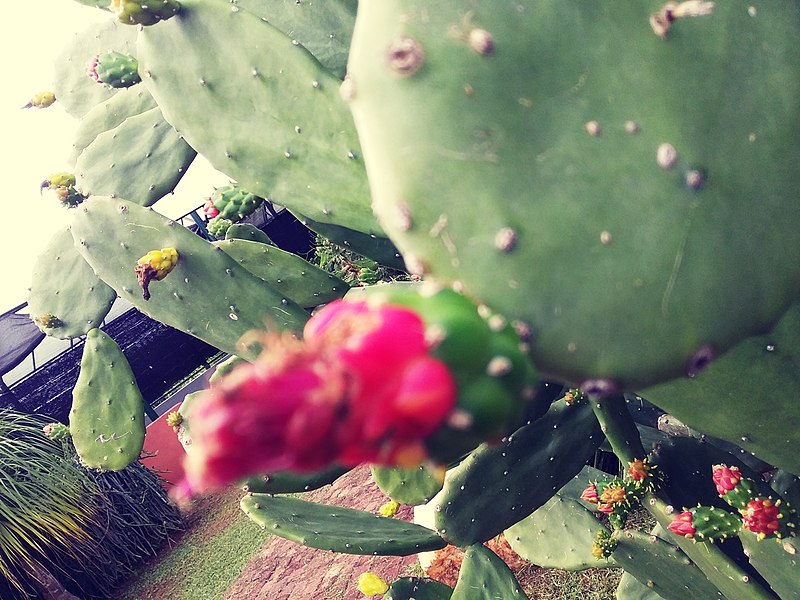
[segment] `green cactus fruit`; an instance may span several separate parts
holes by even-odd
[[[311,491],[330,484],[350,470],[346,468],[335,465],[320,471],[308,473],[296,473],[285,471],[256,476],[247,479],[242,485],[244,491],[252,493],[279,494],[297,493]]]
[[[48,335],[62,339],[76,338],[99,326],[111,308],[116,298],[116,292],[98,277],[76,248],[69,230],[65,229],[56,233],[34,264],[28,303],[30,313],[39,327]]]
[[[232,220],[217,216],[210,220],[207,224],[207,229],[210,235],[211,235],[218,239],[222,239],[225,238],[227,230],[234,224]]]
[[[70,431],[68,426],[59,422],[55,422],[45,425],[43,428],[43,432],[45,436],[53,440],[58,441],[65,440],[71,437]]]
[[[405,556],[421,552],[440,549],[447,543],[432,530],[392,518],[381,517],[369,512],[308,502],[296,498],[261,494],[249,494],[242,498],[240,505],[245,514],[272,534],[315,548],[350,554]]]
[[[170,122],[216,168],[228,175],[249,191],[318,221],[333,222],[367,234],[383,235],[370,207],[370,198],[358,138],[350,116],[339,94],[340,80],[321,65],[305,48],[262,18],[219,0],[184,0],[181,17],[140,32],[137,54],[143,71],[151,74],[143,80]],[[208,57],[226,56],[223,62]],[[304,10],[302,3],[290,8]]]
[[[139,25],[148,26],[153,25],[161,21],[169,19],[174,16],[180,11],[181,7],[180,3],[176,0],[149,0],[146,4],[139,0],[112,0],[110,8],[116,15],[120,23],[131,25]]]
[[[431,348],[431,355],[443,361],[449,368],[458,386],[458,403],[454,417],[448,425],[428,441],[433,459],[446,463],[469,451],[485,439],[498,439],[519,426],[522,413],[526,408],[537,414],[544,413],[545,407],[531,408],[539,376],[525,353],[525,347],[519,336],[505,320],[477,306],[466,297],[450,289],[410,285],[402,282],[368,288],[367,297],[373,302],[404,305],[414,309],[423,319]],[[455,446],[450,443],[459,438]]]
[[[471,3],[416,0],[368,0],[360,2],[345,87],[365,154],[376,214],[414,272],[458,283],[472,296],[509,318],[526,322],[532,331],[531,354],[540,371],[566,382],[605,381],[605,389],[640,387],[697,371],[745,336],[767,329],[779,319],[800,291],[800,215],[796,200],[800,155],[800,44],[800,4],[784,0],[748,9],[736,3],[689,3],[715,6],[709,15],[677,20],[664,40],[649,26],[653,2],[630,6],[557,0],[526,0],[502,5],[486,0]],[[730,92],[731,81],[747,83]]]
[[[253,213],[263,203],[264,199],[248,192],[240,186],[236,184],[232,184],[215,189],[210,199],[215,207],[220,211],[218,216],[235,222],[243,219]]]
[[[423,504],[435,496],[442,488],[444,477],[444,469],[421,465],[412,468],[371,466],[372,478],[381,491],[394,501],[401,504],[415,506]]]
[[[387,592],[383,595],[382,600],[450,600],[453,590],[448,586],[442,583],[432,579],[413,577],[404,577],[394,581]]]
[[[631,530],[619,530],[612,535],[618,544],[611,558],[638,580],[643,585],[665,600],[686,600],[687,598],[718,599],[722,600],[729,597],[723,595],[688,558],[682,551],[655,534],[647,534],[631,528]]]
[[[141,78],[138,72],[138,60],[133,56],[112,50],[95,56],[87,63],[85,71],[88,76],[98,83],[107,85],[113,88],[127,88],[141,82]]]
[[[725,510],[710,506],[696,506],[685,511],[692,515],[691,523],[695,533],[690,534],[699,541],[707,541],[724,540],[737,535],[742,527],[742,518]]]
[[[528,599],[511,570],[498,556],[482,544],[478,544],[469,546],[465,551],[464,557],[458,580],[450,600],[494,600],[500,598],[507,600],[524,600]]]
[[[45,92],[40,92],[34,95],[22,108],[39,108],[37,109],[47,108],[53,104],[56,100],[56,96],[54,92],[50,91],[43,91]]]
[[[70,430],[75,448],[83,464],[91,468],[114,471],[121,470],[140,457],[145,435],[144,412],[143,400],[128,362],[116,343],[106,334],[98,329],[92,329],[87,333],[79,377],[73,392],[73,402],[70,414]]]
[[[570,406],[556,402],[545,416],[519,429],[503,441],[493,446],[482,446],[451,470],[443,489],[431,502],[435,508],[435,523],[437,531],[451,543],[463,547],[490,539],[542,506],[581,469],[602,441],[602,434],[590,407],[585,402]]]
[[[135,54],[137,33],[136,28],[127,27],[112,19],[100,25],[92,25],[85,30],[76,33],[73,40],[57,60],[55,66],[54,91],[59,100],[59,104],[70,114],[77,118],[81,118],[97,105],[107,100],[117,93],[117,89],[98,85],[85,75],[84,68],[88,58],[112,50],[128,54]]]

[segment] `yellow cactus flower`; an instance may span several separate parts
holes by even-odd
[[[394,517],[398,510],[400,505],[397,501],[390,500],[384,504],[379,508],[379,512],[381,516],[388,517]]]
[[[168,413],[165,419],[167,425],[173,428],[180,426],[183,420],[183,416],[177,411],[173,411]]]
[[[175,248],[163,248],[160,250],[152,250],[138,260],[135,269],[139,283],[142,289],[144,299],[148,301],[150,297],[149,286],[150,282],[154,280],[159,281],[163,279],[178,264],[179,254]]]
[[[624,502],[626,497],[626,493],[623,487],[618,485],[606,488],[602,492],[599,499],[601,503],[608,504],[618,504]]]
[[[44,91],[34,95],[23,108],[37,108],[41,109],[49,107],[56,101],[56,97],[54,93],[50,91]]]
[[[372,596],[385,594],[388,591],[389,587],[386,581],[377,574],[369,572],[365,572],[359,576],[357,585],[360,592],[367,596]]]

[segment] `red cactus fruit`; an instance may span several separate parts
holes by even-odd
[[[668,530],[677,535],[685,537],[690,539],[694,537],[696,530],[693,524],[693,514],[687,510],[678,514],[668,526]]]
[[[777,534],[781,528],[780,518],[783,516],[780,510],[779,503],[774,503],[769,499],[759,498],[750,501],[742,512],[743,522],[743,527],[756,534],[762,539],[767,536]]]
[[[742,477],[741,473],[736,466],[729,467],[723,464],[720,464],[712,466],[712,478],[719,495],[723,496],[728,492],[734,489],[739,483]]]

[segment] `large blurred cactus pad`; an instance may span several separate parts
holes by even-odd
[[[626,387],[678,376],[747,335],[768,329],[788,306],[800,287],[800,206],[797,202],[800,112],[800,6],[796,2],[716,3],[711,14],[676,20],[664,39],[649,24],[662,2],[588,3],[575,0],[527,0],[499,5],[491,1],[430,3],[419,0],[366,0],[360,3],[346,87],[363,147],[375,207],[382,224],[414,268],[456,282],[496,310],[531,326],[533,356],[542,371],[576,382],[598,377],[614,379]]]

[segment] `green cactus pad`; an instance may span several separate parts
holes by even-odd
[[[339,95],[340,80],[329,73],[301,45],[294,46],[291,39],[255,15],[217,0],[188,0],[183,3],[180,17],[140,33],[137,53],[142,71],[151,73],[144,80],[168,120],[216,168],[230,176],[250,192],[292,209],[296,209],[316,220],[335,223],[370,234],[383,234],[370,209],[370,199],[358,139],[350,116]]]
[[[593,482],[603,478],[606,474],[585,466],[582,471],[541,507],[521,521],[513,525],[504,532],[506,539],[517,554],[536,565],[547,568],[556,568],[568,570],[580,570],[596,567],[609,566],[609,561],[596,558],[592,553],[592,547],[598,532],[604,528],[596,516],[595,510],[588,510],[579,498],[583,490]]]
[[[504,441],[494,446],[483,446],[466,458],[449,476],[442,491],[431,501],[435,508],[435,525],[438,532],[452,544],[464,547],[490,539],[542,506],[580,470],[604,438],[590,407],[585,403],[568,406],[563,403],[556,403],[545,416],[518,430]]]
[[[100,325],[116,298],[116,292],[99,278],[75,247],[71,233],[67,228],[56,233],[34,265],[28,303],[29,314],[45,333],[62,340],[77,337]],[[51,315],[57,318],[57,327],[46,327],[36,319],[43,315]]]
[[[139,86],[132,89],[122,89],[105,101],[98,104],[81,118],[73,143],[73,149],[69,161],[74,165],[79,155],[102,133],[113,129],[120,125],[129,117],[140,114],[156,107],[155,101],[145,87]]]
[[[112,471],[119,471],[138,459],[143,446],[145,432],[143,400],[128,362],[118,346],[108,335],[98,329],[92,329],[87,333],[78,380],[73,391],[73,402],[69,417],[72,439],[82,463],[91,468]]]
[[[238,6],[262,18],[303,46],[327,69],[340,79],[344,79],[352,32],[355,23],[356,5],[355,0],[330,0],[323,2],[302,2],[298,4],[295,0],[238,0]]]
[[[675,381],[643,390],[640,395],[705,433],[728,440],[755,454],[761,459],[794,473],[800,473],[800,415],[797,409],[797,395],[800,390],[800,303],[795,303],[770,333],[745,340],[710,365],[708,369],[693,379]]]
[[[635,530],[619,530],[612,535],[619,542],[611,558],[643,584],[666,600],[685,600],[689,598],[708,600],[725,597],[686,556],[682,551],[655,535],[651,535]]]
[[[800,537],[788,537],[780,540],[772,539],[758,540],[756,535],[749,531],[743,530],[738,534],[750,562],[767,581],[774,592],[778,594],[781,600],[800,600]]]
[[[225,240],[238,239],[266,244],[275,245],[268,235],[257,227],[249,223],[235,223],[229,227],[225,233]]]
[[[243,490],[251,493],[280,494],[297,493],[311,491],[332,483],[351,469],[338,466],[333,466],[320,471],[308,473],[278,472],[252,477],[243,482]]]
[[[92,57],[109,50],[133,54],[135,50],[137,33],[135,28],[127,27],[112,20],[99,26],[95,24],[81,32],[76,33],[75,37],[55,63],[55,71],[53,83],[55,93],[59,103],[68,113],[77,118],[81,118],[97,105],[105,101],[117,93],[115,89],[99,85],[86,76],[84,69],[86,64]]]
[[[153,318],[201,339],[228,353],[252,355],[252,351],[237,347],[238,339],[251,330],[300,330],[308,317],[305,311],[262,280],[256,277],[223,252],[185,228],[152,210],[133,203],[102,197],[93,197],[79,207],[71,227],[72,234],[81,253],[107,283],[142,312]],[[151,250],[164,247],[175,248],[179,255],[177,266],[161,281],[153,282],[150,287],[151,299],[144,301],[134,270],[136,261]]]
[[[413,269],[462,284],[466,291],[507,317],[527,322],[533,331],[532,356],[541,372],[574,383],[603,378],[630,389],[696,371],[709,356],[776,322],[800,290],[800,216],[796,191],[800,185],[800,44],[800,5],[791,0],[776,1],[749,9],[740,3],[715,2],[712,15],[679,20],[665,41],[649,27],[650,16],[663,2],[626,5],[557,0],[529,0],[510,3],[409,0],[370,0],[360,3],[348,69],[350,103],[363,146],[376,214]],[[672,162],[665,143],[678,151]]]
[[[623,572],[621,579],[615,593],[615,600],[664,600],[664,598],[658,594],[649,587],[641,583],[633,576],[627,572]]]
[[[418,467],[410,468],[371,466],[373,480],[382,492],[398,503],[413,506],[421,505],[433,498],[442,488],[443,482],[430,468],[421,465]]]
[[[108,195],[129,200],[145,206],[151,205],[174,190],[197,154],[162,117],[160,109],[156,108],[128,117],[117,127],[99,134],[79,155],[76,162],[76,173],[78,177],[78,186],[85,195]]]
[[[777,494],[783,498],[784,502],[788,503],[792,508],[796,510],[800,509],[800,478],[783,470],[776,470],[770,480],[770,486]]]
[[[453,589],[446,585],[435,580],[431,579],[415,577],[404,577],[394,581],[387,592],[383,595],[382,600],[450,600],[453,592]]]
[[[248,517],[273,534],[310,547],[350,554],[404,556],[443,548],[448,544],[432,530],[396,519],[380,517],[368,512],[308,502],[290,497],[253,494],[242,498],[240,505]]]
[[[337,277],[313,265],[299,256],[285,251],[275,246],[252,241],[231,239],[214,243],[247,270],[268,282],[277,290],[301,306],[312,307],[343,297],[349,288],[348,284]]]
[[[480,544],[476,544],[466,548],[458,580],[450,600],[494,600],[498,599],[509,600],[517,599],[524,600],[528,598],[523,591],[514,575],[506,564],[495,554],[491,550]]]

